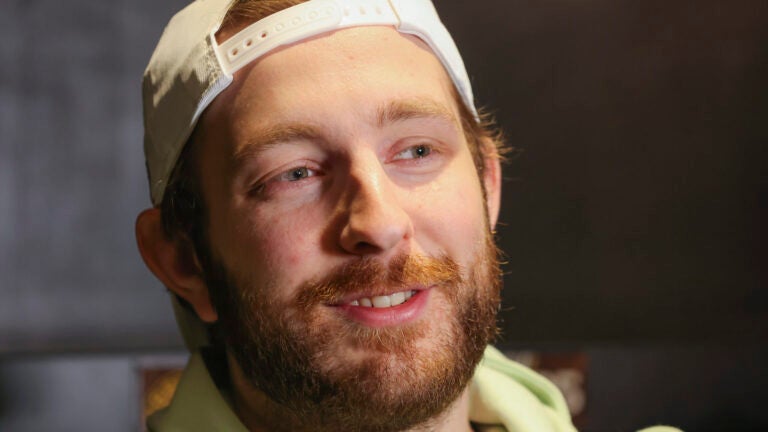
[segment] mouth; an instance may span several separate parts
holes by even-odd
[[[388,308],[400,305],[406,302],[416,294],[416,290],[407,290],[405,291],[397,292],[387,295],[373,296],[369,297],[365,296],[357,298],[347,303],[350,306],[368,307],[377,308]]]
[[[339,313],[351,320],[368,327],[386,327],[400,325],[415,321],[424,314],[430,298],[431,288],[413,289],[378,295],[365,295],[357,294],[331,306]]]

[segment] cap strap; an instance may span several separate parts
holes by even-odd
[[[278,47],[302,40],[315,35],[342,28],[366,25],[399,25],[399,20],[395,11],[387,0],[357,0],[353,3],[349,1],[313,0],[280,11],[254,23],[215,48],[223,70],[227,75],[231,75],[255,59]]]

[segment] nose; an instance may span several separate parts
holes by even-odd
[[[339,244],[347,253],[358,255],[381,255],[391,251],[397,252],[413,235],[413,227],[410,217],[398,199],[397,187],[389,178],[377,160],[372,164],[368,164],[350,171],[349,181],[342,205],[344,215]]]

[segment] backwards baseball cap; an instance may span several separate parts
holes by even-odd
[[[201,114],[212,101],[233,82],[233,74],[246,65],[278,47],[294,43],[319,34],[349,27],[379,25],[392,26],[399,32],[415,35],[427,44],[444,66],[467,107],[476,115],[470,83],[462,60],[455,44],[440,20],[431,0],[311,0],[282,10],[256,22],[219,45],[215,35],[234,0],[196,0],[174,16],[166,27],[145,71],[143,82],[143,98],[145,131],[144,146],[152,203],[157,206],[161,203],[171,173]]]

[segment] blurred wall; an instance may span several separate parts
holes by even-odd
[[[485,13],[484,8],[468,7],[452,22],[461,35],[470,68],[474,73],[480,101],[494,108],[512,143],[524,151],[509,167],[500,239],[509,257],[506,299],[516,308],[507,315],[506,330],[513,340],[665,341],[766,340],[768,309],[768,227],[768,36],[768,3],[759,1],[628,1],[605,0],[582,2],[560,1],[491,1],[497,13]]]
[[[507,167],[499,240],[507,255],[502,347],[589,351],[603,374],[591,390],[607,409],[612,385],[620,380],[629,393],[622,399],[638,413],[650,413],[666,387],[671,399],[690,398],[683,407],[670,401],[657,420],[696,425],[696,430],[747,430],[768,427],[766,416],[758,413],[759,389],[768,384],[760,372],[768,334],[768,230],[765,224],[768,209],[768,5],[765,1],[663,1],[597,0],[588,2],[487,0],[481,3],[435,0],[464,55],[479,102],[492,110],[519,153]],[[126,380],[107,388],[125,398],[131,386],[124,370],[136,355],[181,347],[164,290],[142,265],[133,241],[133,218],[149,201],[143,164],[140,89],[141,74],[166,21],[185,1],[4,0],[0,6],[0,429],[18,416],[25,404],[7,402],[32,378],[56,371],[79,370],[94,361]],[[639,414],[629,424],[596,409],[589,414],[595,428],[640,427],[654,416]],[[64,388],[74,384],[63,371],[46,382]],[[723,429],[712,413],[740,420]],[[639,377],[625,365],[659,372]],[[104,363],[104,352],[118,357]],[[127,423],[113,430],[135,430]],[[633,398],[631,388],[646,388]],[[47,406],[68,406],[64,399]]]
[[[171,13],[185,2],[127,1],[3,1],[0,16],[0,299],[0,352],[162,347],[180,345],[165,292],[142,264],[134,242],[133,225],[137,213],[149,204],[142,150],[141,76],[153,47]]]

